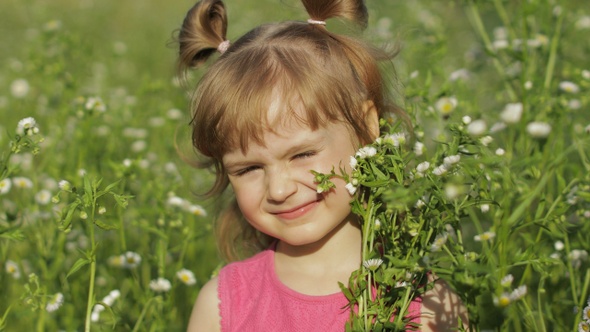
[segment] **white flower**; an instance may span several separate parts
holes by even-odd
[[[141,262],[141,256],[135,252],[127,251],[126,253],[121,256],[122,260],[122,266],[129,269],[137,267]]]
[[[449,80],[452,81],[463,80],[467,80],[469,79],[471,75],[469,71],[470,70],[465,69],[464,67],[453,72],[449,75]]]
[[[499,307],[503,308],[508,306],[511,302],[511,298],[509,293],[504,292],[498,297],[494,295],[493,298],[493,302],[496,307]]]
[[[503,130],[507,127],[505,123],[503,122],[496,122],[498,123],[494,123],[490,129],[490,133],[495,133]]]
[[[450,168],[450,166],[451,166],[458,163],[460,160],[461,156],[459,155],[450,155],[452,156],[448,156],[443,159],[443,162],[446,168]]]
[[[406,139],[405,134],[401,133],[395,133],[393,134],[389,134],[384,137],[384,142],[393,145],[394,147],[398,147],[406,142]]]
[[[506,105],[504,109],[500,115],[500,117],[504,123],[511,124],[517,123],[520,121],[523,111],[523,104],[521,103],[510,103]]]
[[[10,178],[6,178],[0,181],[0,196],[9,192],[12,186],[12,183]]]
[[[586,332],[590,331],[590,321],[580,321],[580,323],[578,325],[578,332]]]
[[[28,189],[32,188],[33,187],[33,183],[29,178],[23,177],[13,177],[12,182],[15,187],[15,188]]]
[[[180,197],[172,195],[170,196],[169,196],[167,200],[167,204],[171,206],[181,207],[185,205],[185,200]]]
[[[462,122],[466,125],[470,124],[472,122],[472,118],[469,116],[467,115],[462,117]]]
[[[5,269],[6,273],[10,275],[15,279],[19,279],[21,276],[20,270],[19,266],[15,262],[11,260],[7,260],[5,264]]]
[[[199,216],[207,216],[207,212],[206,211],[202,206],[194,204],[192,204],[187,207],[186,206],[186,211],[194,215]]]
[[[581,108],[582,106],[582,104],[580,100],[578,99],[572,99],[568,101],[568,107],[572,110],[577,110]]]
[[[582,16],[576,21],[575,25],[578,30],[589,29],[590,29],[590,16]]]
[[[533,83],[530,81],[526,81],[524,84],[525,91],[526,90],[531,90],[533,86]]]
[[[351,196],[355,194],[358,188],[351,183],[347,183],[345,186],[345,187]]]
[[[157,292],[166,292],[170,290],[171,289],[171,285],[170,281],[164,278],[158,277],[160,278],[150,281],[149,287],[154,291]]]
[[[583,261],[587,260],[588,256],[588,252],[586,250],[580,249],[574,249],[568,254],[568,258],[571,260],[573,268],[577,269],[580,267]]]
[[[526,285],[522,285],[514,289],[510,295],[511,300],[514,301],[521,299],[525,296],[527,292],[527,288]]]
[[[441,249],[445,244],[448,238],[448,233],[444,232],[442,233],[437,235],[434,241],[431,246],[431,251],[434,252],[440,251]]]
[[[514,279],[513,275],[512,274],[508,274],[502,278],[501,281],[501,285],[504,287],[509,287],[511,286]]]
[[[435,109],[439,112],[444,116],[448,116],[456,107],[458,103],[456,98],[453,96],[449,97],[443,97],[437,100],[435,104]]]
[[[554,244],[554,246],[555,250],[560,251],[564,249],[565,247],[564,243],[561,241],[556,241]]]
[[[422,156],[425,151],[425,146],[422,142],[416,141],[414,145],[413,150],[416,156]]]
[[[484,134],[487,130],[487,125],[485,121],[480,119],[478,120],[472,121],[467,127],[467,131],[470,135],[475,136],[480,136]]]
[[[176,277],[183,283],[186,285],[190,286],[195,284],[196,283],[196,279],[193,272],[189,270],[185,269],[181,269],[176,273]]]
[[[362,159],[363,159],[375,156],[377,152],[376,148],[371,146],[365,146],[358,150],[357,154],[355,155]]]
[[[176,120],[182,119],[183,115],[183,113],[181,110],[173,108],[167,111],[167,115],[169,119]]]
[[[67,181],[66,180],[62,180],[58,182],[58,188],[61,190],[66,191],[70,191],[72,188],[71,184]]]
[[[106,295],[102,302],[104,302],[106,305],[111,306],[113,305],[115,300],[119,298],[120,296],[121,295],[119,290],[115,289],[116,290],[112,290],[107,296]]]
[[[95,111],[100,112],[102,113],[106,111],[106,106],[100,97],[89,97],[86,102],[85,105],[85,109],[89,111]]]
[[[581,73],[582,77],[587,80],[590,80],[590,71],[588,70],[582,70]]]
[[[415,203],[415,207],[418,208],[420,208],[424,206],[425,206],[426,203],[421,199],[417,199],[419,200]]]
[[[493,34],[495,39],[500,40],[504,40],[508,38],[508,31],[506,27],[500,26],[495,28],[494,27]]]
[[[498,51],[496,50],[501,50],[506,49],[509,47],[509,43],[507,40],[501,39],[499,40],[494,40],[492,43],[492,49]]]
[[[505,154],[505,150],[501,148],[498,148],[495,152],[495,154],[499,156],[503,156]]]
[[[559,88],[563,91],[565,92],[574,94],[579,92],[579,90],[580,90],[578,85],[570,81],[563,81],[559,83]]]
[[[490,209],[490,205],[488,204],[482,204],[481,206],[480,204],[480,209],[482,213],[487,213]]]
[[[376,230],[380,229],[381,225],[381,221],[379,219],[375,219],[374,225],[374,229]]]
[[[358,162],[356,158],[357,157],[351,156],[350,155],[349,164],[352,170],[355,170],[357,166]]]
[[[39,131],[36,121],[33,117],[28,117],[20,120],[17,125],[16,132],[19,135],[26,135],[31,136],[38,133]]]
[[[53,312],[60,308],[62,305],[64,301],[64,297],[62,293],[55,293],[47,303],[45,308],[47,312]]]
[[[30,89],[30,87],[28,81],[24,79],[17,79],[11,83],[10,90],[13,97],[18,98],[23,98],[29,93]]]
[[[536,122],[532,122],[527,125],[526,129],[529,134],[530,135],[534,138],[544,138],[548,136],[550,134],[551,130],[551,125],[547,123],[538,121]]]
[[[478,235],[475,235],[474,238],[475,241],[480,242],[487,241],[493,239],[496,235],[495,233],[490,231],[487,231],[483,233]]]
[[[435,175],[440,176],[441,176],[447,173],[448,171],[448,170],[445,165],[446,164],[442,164],[434,169],[432,173]]]
[[[35,195],[35,201],[40,205],[46,205],[51,201],[52,195],[50,191],[45,189],[44,189],[40,191]]]
[[[450,200],[454,200],[458,198],[462,193],[463,192],[462,187],[459,186],[451,183],[445,185],[444,190],[446,198]]]
[[[422,173],[426,172],[430,167],[430,163],[427,161],[425,161],[417,165],[416,170],[417,172]]]
[[[377,269],[383,262],[383,260],[378,258],[373,258],[375,259],[370,259],[363,262],[363,266],[368,269],[373,271]]]
[[[137,153],[138,152],[144,151],[146,149],[147,145],[146,141],[142,140],[139,140],[132,143],[130,148],[132,149],[130,150]]]

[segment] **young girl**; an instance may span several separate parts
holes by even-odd
[[[387,99],[377,62],[391,58],[387,53],[355,38],[330,32],[325,21],[331,18],[343,18],[365,28],[367,21],[367,10],[362,0],[302,0],[310,19],[304,22],[293,21],[263,25],[252,30],[231,44],[226,40],[227,20],[224,4],[218,0],[203,0],[190,9],[183,23],[179,36],[180,47],[179,60],[181,70],[199,66],[218,50],[221,54],[200,80],[193,96],[193,143],[200,154],[209,158],[216,171],[216,182],[211,192],[219,194],[230,184],[236,199],[217,221],[218,246],[225,259],[233,262],[223,268],[217,276],[204,285],[195,304],[188,331],[344,331],[350,315],[349,303],[337,283],[347,284],[350,276],[361,265],[361,233],[357,216],[351,213],[351,197],[342,180],[334,179],[335,188],[327,192],[318,193],[312,170],[325,173],[346,166],[359,147],[371,142],[379,135],[379,118],[386,113],[405,114]],[[412,303],[409,314],[423,331],[445,331],[457,326],[459,316],[466,322],[464,308],[444,283],[436,282],[434,288]]]

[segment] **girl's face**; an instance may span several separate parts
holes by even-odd
[[[311,170],[327,173],[334,169],[338,172],[341,167],[349,168],[349,158],[356,153],[355,140],[347,126],[340,122],[332,123],[314,130],[296,121],[288,121],[288,124],[280,125],[274,132],[265,132],[262,146],[251,141],[246,152],[242,152],[239,148],[225,154],[222,160],[242,213],[252,226],[264,233],[294,246],[316,243],[330,233],[338,226],[354,219],[350,206],[351,197],[345,187],[345,182],[337,178],[332,179],[337,188],[321,194],[316,191],[317,185]]]

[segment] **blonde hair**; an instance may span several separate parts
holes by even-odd
[[[379,68],[380,61],[391,59],[395,55],[372,46],[358,38],[332,33],[322,25],[296,21],[288,21],[258,26],[234,42],[209,68],[198,83],[191,102],[193,131],[192,142],[197,151],[209,160],[216,170],[216,180],[209,194],[219,194],[228,186],[229,180],[221,162],[224,154],[236,148],[246,151],[250,140],[262,145],[263,133],[274,128],[267,117],[273,94],[279,93],[285,114],[279,117],[280,121],[298,121],[316,129],[330,122],[343,121],[363,144],[373,139],[365,119],[363,104],[368,100],[373,102],[380,116],[387,112],[406,116],[400,108],[386,98],[385,84]],[[183,74],[187,69],[201,66],[226,39],[227,17],[225,6],[221,0],[202,0],[189,10],[179,34],[179,71]],[[241,259],[265,248],[273,239],[256,231],[242,216],[235,201],[217,219],[216,232],[220,254],[229,261]],[[312,20],[324,21],[331,18],[344,18],[363,28],[367,26],[367,10],[362,0],[301,0]],[[304,116],[296,115],[295,102],[305,110]]]

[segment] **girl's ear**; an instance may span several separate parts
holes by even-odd
[[[380,135],[379,122],[379,117],[377,109],[373,101],[371,100],[366,100],[363,104],[363,112],[367,127],[372,140],[375,140]]]

